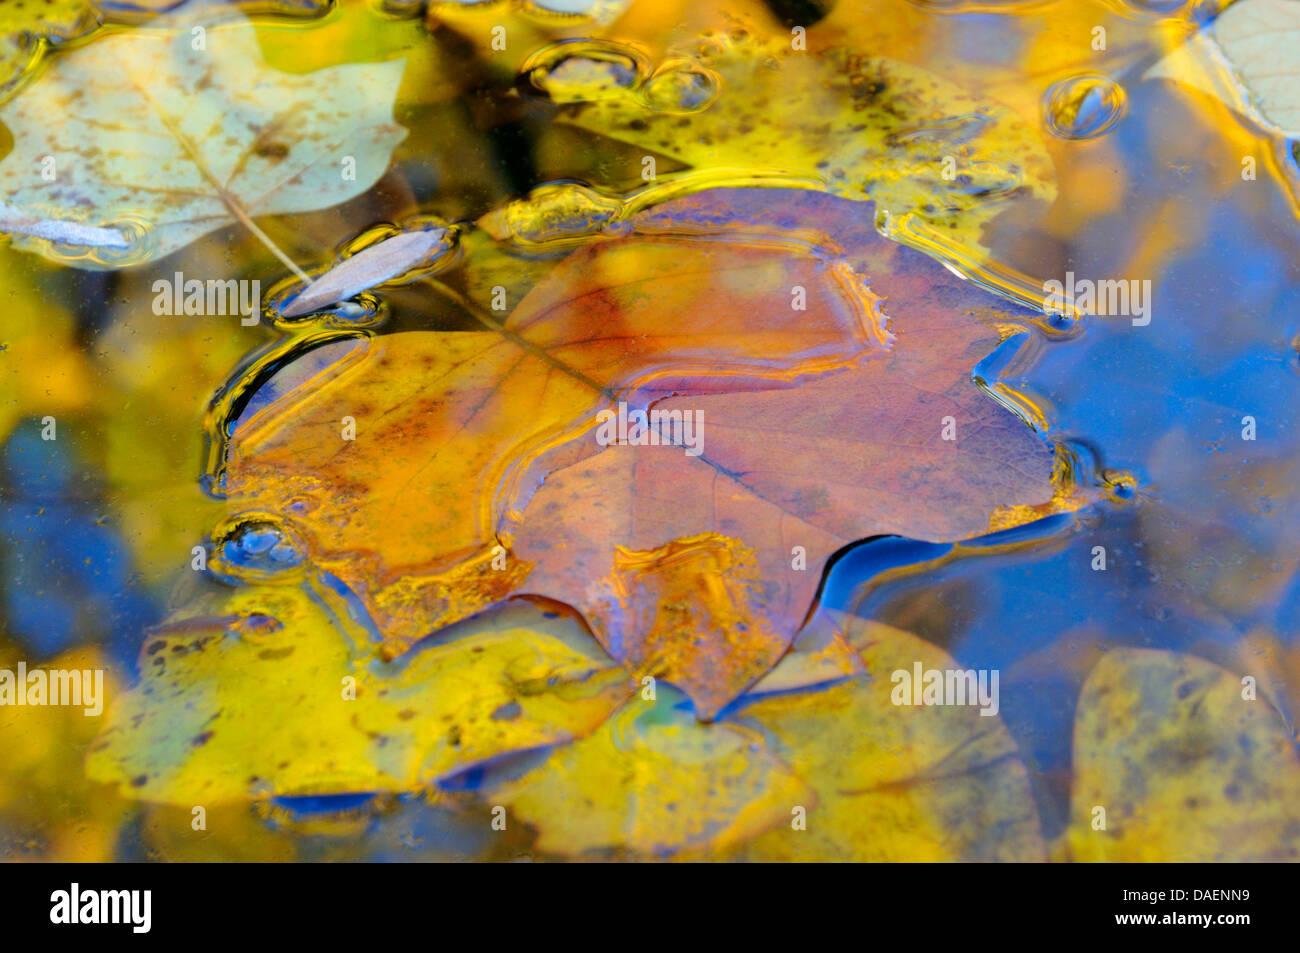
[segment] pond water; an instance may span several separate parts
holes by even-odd
[[[969,669],[1000,672],[1000,720],[1019,760],[1041,838],[1032,850],[972,846],[956,858],[1084,859],[1076,731],[1083,685],[1103,657],[1130,648],[1181,652],[1254,680],[1292,759],[1300,694],[1300,354],[1300,173],[1287,138],[1212,94],[1150,71],[1217,9],[1208,3],[1088,2],[611,2],[597,5],[598,19],[567,18],[526,4],[391,4],[249,5],[265,68],[299,77],[348,64],[401,63],[390,121],[405,130],[385,167],[358,147],[361,183],[341,200],[254,215],[265,242],[234,218],[155,257],[172,232],[147,225],[156,201],[88,224],[123,226],[131,248],[93,270],[75,265],[85,248],[0,245],[0,667],[104,669],[108,706],[150,676],[149,633],[194,640],[233,625],[271,652],[290,617],[230,591],[291,590],[305,594],[363,678],[408,664],[350,575],[356,564],[319,555],[293,518],[358,488],[314,485],[310,468],[281,486],[282,512],[230,507],[227,443],[256,439],[269,411],[309,396],[367,345],[418,332],[481,334],[498,286],[513,305],[576,248],[634,233],[633,217],[712,186],[774,189],[774,206],[820,186],[803,157],[829,156],[828,182],[896,241],[944,262],[1004,314],[1000,337],[969,373],[1056,449],[1056,490],[1075,502],[956,539],[910,538],[888,532],[840,549],[820,586],[820,606],[910,632]],[[730,856],[737,844],[718,835],[748,803],[775,803],[789,817],[758,752],[718,754],[716,738],[685,742],[690,699],[661,680],[655,716],[618,716],[564,771],[645,771],[619,835],[545,834],[545,804],[579,796],[542,786],[510,808],[504,831],[493,823],[514,782],[544,768],[551,745],[535,737],[431,784],[382,783],[334,763],[328,730],[289,779],[250,777],[242,795],[196,801],[184,784],[210,773],[259,773],[242,764],[188,762],[182,739],[160,733],[125,760],[147,765],[144,795],[84,766],[107,721],[64,708],[0,708],[0,857],[7,859],[547,859],[571,853],[558,843],[588,843],[598,856],[640,856],[643,844],[677,843],[688,857]],[[403,231],[440,228],[447,237],[406,276],[321,315],[252,317],[249,308],[191,314],[155,306],[157,280],[256,280],[264,303],[299,282],[270,247],[315,277],[367,245]],[[842,75],[842,50],[934,73],[969,100],[888,74],[903,90],[869,126],[907,109],[891,134],[842,138],[816,70]],[[271,736],[280,728],[272,696],[334,656],[302,649],[269,674],[230,659],[132,704],[245,703]],[[802,56],[783,102],[756,59],[752,89],[687,56],[702,36],[741,32]],[[18,104],[73,56],[157,25],[109,5],[100,30],[56,44],[6,95]],[[1043,315],[1043,285],[1121,280],[1134,295],[1120,314]],[[620,111],[630,102],[656,116],[682,116],[681,139],[660,147],[625,139]],[[346,106],[333,101],[265,131],[251,161],[274,162],[278,150]],[[862,857],[910,857],[909,819],[871,820],[882,840]],[[675,784],[700,830],[684,833],[649,801]],[[698,124],[725,109],[756,111],[759,134]],[[684,779],[721,771],[731,800],[716,805]],[[1118,783],[1109,809],[1121,818],[1147,779],[1139,773]],[[1249,801],[1279,825],[1278,850],[1298,850],[1294,824]],[[969,830],[991,821],[956,807],[938,823]],[[711,729],[749,731],[742,698]],[[1021,148],[1013,124],[1048,164],[1006,165]],[[5,105],[7,163],[27,155]],[[1159,802],[1145,807],[1148,824],[1178,826]],[[75,140],[55,156],[77,173]],[[409,633],[404,645],[441,636],[429,626]],[[939,172],[947,153],[961,157],[954,179]],[[773,247],[795,249],[804,237],[775,234]],[[925,174],[889,163],[939,161]],[[384,778],[420,774],[394,761]],[[492,717],[518,720],[513,700]],[[778,749],[803,774],[799,752]],[[383,391],[356,391],[358,407]]]

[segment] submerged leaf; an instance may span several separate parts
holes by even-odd
[[[500,754],[574,739],[594,729],[633,690],[629,680],[571,618],[546,616],[525,606],[470,622],[394,663],[380,663],[364,645],[353,644],[321,603],[293,587],[238,589],[216,613],[174,618],[147,636],[141,655],[142,681],[114,704],[110,722],[87,759],[90,778],[115,783],[128,797],[177,804],[217,804],[257,797],[415,791],[444,776]]]
[[[85,705],[13,704],[11,700],[0,706],[0,751],[4,751],[4,770],[0,774],[0,850],[8,862],[20,859],[48,862],[105,862],[113,860],[119,828],[129,804],[105,786],[86,782],[81,755],[105,722],[104,712],[88,715],[89,695],[81,695]],[[39,665],[21,652],[6,637],[0,636],[0,668],[10,680],[21,661],[27,663],[29,674],[34,671],[81,673],[86,693],[94,686],[93,671],[105,676],[96,698],[100,706],[115,696],[118,687],[112,673],[105,673],[105,656],[94,647],[72,649]]]
[[[1212,663],[1190,655],[1160,650],[1121,649],[1108,652],[1087,677],[1078,703],[1074,733],[1074,778],[1068,839],[1072,855],[1077,860],[1115,862],[1272,862],[1300,860],[1300,763],[1293,736],[1267,698],[1245,690],[1242,679]]]
[[[811,787],[816,799],[806,804],[806,830],[788,823],[760,837],[737,854],[748,860],[941,861],[1039,861],[1047,859],[1037,811],[1026,770],[1015,743],[993,709],[970,704],[919,706],[894,704],[895,672],[913,673],[918,665],[926,670],[961,671],[963,667],[940,649],[907,632],[852,617],[844,621],[840,639],[853,646],[864,673],[825,689],[745,696],[732,718],[738,723],[758,725],[774,742],[774,751]],[[802,670],[808,662],[792,652],[772,674],[774,689],[783,681],[782,669],[792,665]]]
[[[1054,169],[1037,130],[1006,107],[975,98],[932,73],[903,62],[865,57],[842,49],[813,55],[790,48],[788,41],[767,46],[743,35],[717,38],[702,45],[698,61],[671,61],[612,90],[556,89],[558,71],[576,72],[575,57],[562,47],[547,52],[533,69],[534,82],[562,101],[575,103],[565,121],[703,170],[726,170],[738,175],[765,169],[818,183],[836,197],[873,201],[900,228],[913,217],[957,245],[980,249],[982,227],[1006,207],[1006,199],[1017,195],[1049,202],[1055,197]]]
[[[767,751],[762,734],[744,725],[698,723],[688,702],[669,687],[654,701],[632,700],[590,736],[554,751],[546,762],[517,781],[492,789],[488,799],[508,805],[514,815],[538,829],[537,850],[576,857],[588,852],[623,850],[651,857],[665,857],[687,851],[699,852],[723,850],[739,845],[789,818],[791,806],[809,798],[807,787],[780,760]]]
[[[787,656],[760,686],[712,724],[698,724],[674,691],[660,687],[658,701],[635,698],[594,733],[557,751],[517,779],[491,786],[485,795],[537,829],[539,850],[568,855],[625,849],[637,856],[752,860],[935,861],[1045,860],[1045,848],[1025,766],[1001,721],[970,705],[915,707],[893,704],[894,670],[960,668],[946,653],[907,632],[866,620],[839,618],[825,630],[843,652],[838,661],[855,670],[830,687],[806,678],[822,649],[805,646]]]
[[[100,26],[101,16],[89,0],[8,0],[0,5],[0,95],[6,94],[15,87],[40,59],[50,44],[80,38]]]
[[[132,247],[119,257],[66,247],[33,233],[15,239],[14,245],[83,268],[113,267],[115,262],[136,264],[162,257],[210,232],[239,220],[251,226],[251,217],[328,208],[364,192],[386,171],[392,151],[407,131],[392,121],[392,108],[404,62],[346,64],[299,76],[265,68],[252,24],[232,9],[221,13],[216,23],[201,10],[153,21],[150,28],[110,35],[58,57],[36,82],[0,109],[0,117],[13,133],[16,147],[0,163],[1,198],[25,219],[118,229],[133,234]],[[52,156],[53,180],[32,174]],[[340,174],[345,157],[355,159],[355,176]],[[205,28],[201,47],[190,27]]]
[[[856,215],[861,206],[824,196],[753,189],[675,204],[644,220],[645,235],[592,244],[572,254],[532,291],[497,332],[403,333],[345,346],[347,356],[236,426],[224,483],[233,507],[276,514],[301,533],[314,565],[343,579],[362,599],[393,652],[497,599],[523,592],[559,599],[580,609],[608,649],[639,674],[659,674],[684,688],[707,719],[772,666],[804,621],[827,559],[846,543],[884,532],[940,541],[978,535],[1011,505],[1027,520],[1052,499],[1052,448],[970,382],[971,369],[997,342],[997,332],[980,319],[982,294],[914,251],[883,240]],[[701,414],[701,446],[603,446],[601,413],[626,413],[628,408]],[[788,234],[816,235],[811,222],[832,229],[849,254],[842,256],[813,241],[791,246],[739,228],[749,216]],[[884,352],[880,294],[897,341]],[[339,441],[339,420],[357,420],[357,440]],[[808,310],[791,306],[796,287]],[[807,567],[791,564],[801,547]]]

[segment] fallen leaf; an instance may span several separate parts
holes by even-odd
[[[449,228],[427,227],[400,232],[357,251],[314,279],[312,283],[294,295],[280,313],[285,317],[295,317],[319,310],[390,281],[408,276],[413,272],[428,273],[427,266],[453,247],[454,234]]]
[[[689,701],[669,687],[662,687],[655,702],[633,699],[588,737],[556,749],[544,763],[517,780],[484,791],[486,800],[507,805],[514,816],[538,830],[537,851],[573,857],[604,851],[630,852],[634,856],[665,858],[686,852],[709,853],[735,847],[790,817],[790,805],[808,799],[809,792],[785,764],[768,752],[762,735],[748,726],[719,723],[702,725],[694,718]]]
[[[23,220],[122,230],[132,237],[128,251],[106,255],[91,248],[68,247],[34,234],[19,234],[13,245],[77,267],[104,268],[158,259],[214,230],[239,221],[260,235],[252,217],[325,209],[363,193],[386,171],[392,151],[407,132],[393,122],[391,112],[404,61],[342,65],[299,76],[264,67],[252,24],[231,8],[216,14],[200,8],[152,21],[150,28],[112,34],[58,56],[34,83],[0,108],[0,117],[14,135],[15,147],[0,163],[0,192]],[[355,159],[355,177],[342,175],[344,157]],[[48,166],[47,157],[53,160],[51,181],[33,173]],[[203,26],[202,45],[190,29]]]
[[[846,224],[835,234],[851,248],[850,259],[884,301],[896,339],[891,355],[802,383],[797,389],[666,398],[654,409],[702,414],[706,430],[704,453],[691,458],[678,447],[617,446],[551,474],[532,499],[516,534],[514,553],[534,567],[524,589],[566,602],[582,611],[602,643],[636,673],[662,675],[688,692],[708,719],[780,656],[809,611],[825,563],[839,548],[862,538],[889,533],[929,540],[962,539],[987,531],[994,511],[1013,500],[1036,506],[1050,499],[1051,450],[1013,417],[996,408],[969,380],[971,369],[996,336],[958,304],[973,297],[919,255],[911,272],[912,254]],[[848,203],[801,197],[825,224]],[[709,216],[709,202],[674,205],[674,217]],[[942,421],[950,415],[962,430],[954,443],[942,440]],[[792,565],[801,551],[808,571]],[[874,257],[865,268],[857,255]]]
[[[515,779],[488,785],[482,794],[488,802],[506,804],[513,815],[536,829],[538,851],[570,856],[626,851],[634,858],[855,861],[1042,861],[1047,856],[1026,769],[1002,722],[970,706],[930,707],[895,706],[891,700],[894,670],[961,668],[948,654],[910,634],[879,623],[836,615],[823,617],[825,636],[838,642],[839,662],[853,669],[828,688],[819,671],[825,647],[805,645],[791,652],[761,684],[712,724],[697,723],[679,693],[660,685],[656,701],[636,696],[599,729],[576,743],[555,749],[546,760]]]
[[[1300,5],[1290,0],[1236,0],[1225,7],[1216,18],[1153,66],[1143,78],[1166,78],[1181,82],[1217,98],[1271,130],[1290,139],[1300,135]]]
[[[916,706],[893,704],[895,671],[966,669],[938,647],[899,629],[866,620],[839,616],[841,644],[851,645],[864,672],[838,684],[816,690],[789,691],[785,667],[806,670],[809,661],[793,651],[768,677],[775,692],[762,694],[763,682],[739,702],[727,721],[760,728],[772,749],[811,789],[815,798],[804,804],[806,830],[789,821],[736,850],[734,858],[755,861],[1041,861],[1047,859],[1037,808],[1018,748],[999,718],[974,705]]]
[[[906,63],[834,49],[814,55],[791,48],[788,39],[765,44],[744,34],[712,37],[701,44],[696,58],[672,57],[653,71],[628,47],[629,68],[620,69],[619,82],[593,89],[579,53],[561,48],[548,52],[529,69],[534,83],[565,106],[564,121],[686,164],[696,171],[715,170],[741,176],[765,169],[817,184],[838,197],[873,201],[879,211],[889,213],[891,227],[903,232],[914,219],[958,246],[982,250],[981,229],[1015,197],[1033,197],[1049,203],[1055,198],[1054,171],[1038,130],[1005,106],[978,99],[928,71]]]
[[[1052,500],[1052,448],[971,382],[971,369],[998,341],[998,332],[978,317],[984,296],[928,258],[878,237],[859,205],[816,194],[751,190],[713,194],[666,207],[642,220],[647,233],[588,245],[570,255],[534,288],[498,331],[461,333],[410,332],[333,346],[339,353],[276,400],[236,422],[221,486],[233,511],[267,512],[295,527],[315,567],[339,577],[360,596],[394,655],[426,633],[512,594],[535,593],[578,607],[608,650],[639,674],[658,674],[685,689],[708,719],[779,659],[809,612],[825,561],[846,543],[884,532],[942,541],[980,535],[1006,506],[1023,503],[1022,522]],[[621,401],[630,407],[703,412],[704,452],[693,457],[680,446],[599,446],[596,415]],[[847,256],[816,243],[814,221],[834,233]],[[358,424],[356,441],[340,441],[339,421],[349,415]],[[884,351],[879,295],[897,341]],[[794,287],[805,290],[807,311],[791,308]],[[796,545],[806,554],[806,571],[791,565]],[[745,234],[752,221],[767,222],[766,235]],[[947,416],[961,436],[941,439]]]
[[[1162,650],[1118,649],[1107,652],[1085,681],[1077,707],[1074,732],[1074,775],[1068,843],[1074,860],[1110,862],[1226,862],[1293,861],[1300,858],[1300,768],[1294,738],[1266,695],[1247,700],[1240,677],[1196,656]]]
[[[125,797],[181,805],[208,805],[275,796],[416,791],[442,777],[503,753],[572,740],[594,729],[633,691],[630,681],[573,619],[521,605],[467,623],[395,662],[381,662],[339,624],[340,610],[294,586],[238,588],[210,612],[172,618],[146,636],[141,653],[141,681],[114,703],[109,723],[87,757],[87,773],[93,780],[116,783]]]

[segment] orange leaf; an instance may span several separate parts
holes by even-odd
[[[392,652],[499,599],[528,592],[566,601],[583,611],[600,640],[635,672],[665,677],[691,694],[701,718],[710,718],[779,659],[808,613],[826,558],[847,543],[884,532],[942,541],[980,534],[998,508],[1049,502],[1053,453],[1045,442],[971,383],[971,368],[998,342],[997,332],[976,317],[989,300],[922,255],[877,237],[868,206],[809,193],[735,190],[701,194],[633,219],[631,237],[593,241],[569,255],[527,295],[503,325],[484,332],[407,332],[370,340],[237,426],[224,482],[233,504],[284,518],[318,568],[336,575],[360,595]],[[601,446],[597,415],[626,406],[702,414],[704,442],[697,456],[679,446]],[[339,421],[356,419],[356,441],[339,440]],[[806,571],[791,567],[794,546],[806,551]],[[889,351],[880,305],[897,338]],[[959,439],[940,438],[949,415]]]

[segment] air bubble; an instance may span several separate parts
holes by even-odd
[[[689,61],[672,61],[662,67],[648,80],[640,91],[640,98],[646,107],[657,112],[674,113],[693,113],[705,109],[717,98],[721,82],[715,73]]]
[[[1045,119],[1048,130],[1060,138],[1072,140],[1095,138],[1108,132],[1123,115],[1126,108],[1126,95],[1122,87],[1108,78],[1097,74],[1080,74],[1058,82],[1047,91],[1045,99]]]
[[[545,184],[532,191],[527,198],[514,201],[485,215],[478,224],[495,239],[522,245],[574,242],[599,234],[621,219],[626,210],[622,200],[606,196],[578,183],[558,182]]]
[[[572,40],[553,44],[532,55],[523,65],[522,72],[531,85],[557,103],[588,102],[622,98],[640,88],[649,72],[648,63],[640,53],[632,47],[606,41]]]
[[[262,514],[244,514],[222,523],[213,533],[214,553],[209,562],[209,569],[213,574],[227,582],[264,582],[283,577],[294,578],[304,561],[302,549],[292,535],[276,517]]]

